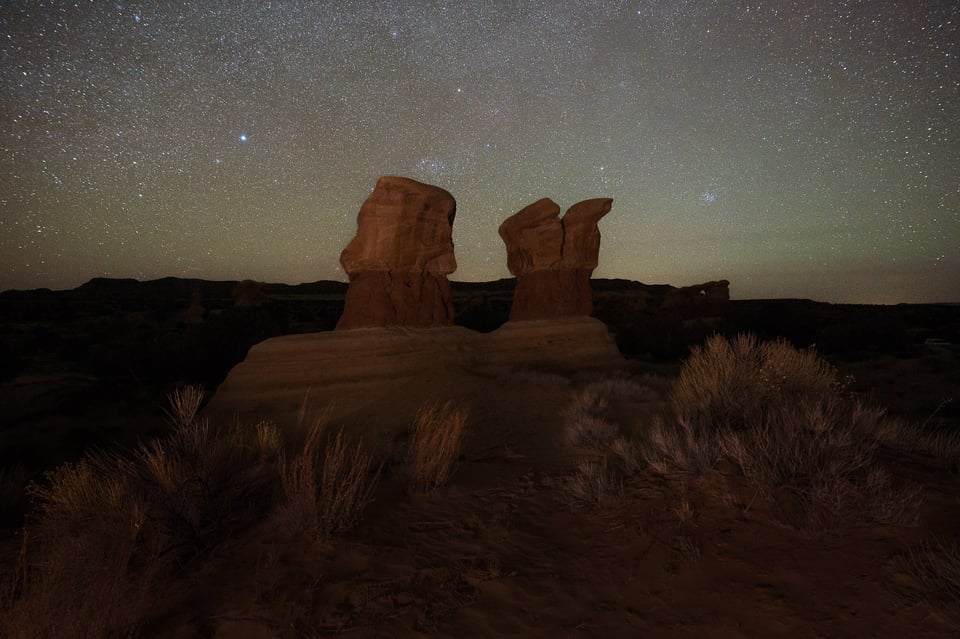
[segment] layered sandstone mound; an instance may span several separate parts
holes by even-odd
[[[451,232],[456,208],[454,197],[443,189],[401,177],[386,176],[379,179],[374,190],[364,203],[359,213],[357,234],[341,254],[340,262],[350,279],[343,312],[336,329],[393,326],[428,327],[450,325],[453,321],[452,295],[447,275],[457,269]]]
[[[509,270],[517,279],[510,319],[512,321],[592,315],[591,275],[598,263],[600,237],[598,221],[612,209],[612,199],[602,198],[585,200],[570,207],[561,220],[560,207],[547,197],[526,207],[502,223],[499,232],[507,247]]]
[[[480,333],[458,326],[427,328],[387,327],[282,336],[266,340],[251,348],[245,360],[232,369],[204,412],[220,424],[238,417],[250,424],[262,419],[273,420],[282,427],[295,427],[303,401],[320,410],[329,408],[335,420],[363,424],[366,416],[379,415],[374,425],[388,429],[393,425],[383,423],[383,415],[395,416],[398,427],[409,423],[410,416],[426,402],[475,399],[480,403],[493,401],[484,387],[512,371],[528,369],[547,370],[576,370],[622,366],[623,360],[605,324],[591,317],[508,323],[491,333]]]

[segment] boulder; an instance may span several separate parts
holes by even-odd
[[[600,237],[598,221],[611,210],[612,200],[607,198],[585,200],[570,207],[561,220],[559,216],[560,207],[547,197],[526,207],[502,223],[499,232],[507,247],[509,271],[518,278],[509,320],[515,321],[577,316],[590,316],[592,312],[592,292],[590,286],[590,278],[598,263]]]
[[[425,327],[451,325],[454,317],[450,285],[446,275],[457,269],[451,232],[456,206],[453,196],[441,188],[400,177],[386,176],[380,178],[358,214],[356,235],[341,254],[340,262],[350,279],[343,312],[336,329],[393,326]]]

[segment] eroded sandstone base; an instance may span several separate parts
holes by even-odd
[[[391,404],[419,406],[424,402],[453,400],[474,393],[478,379],[491,380],[521,370],[576,370],[622,366],[624,361],[607,327],[597,319],[581,317],[539,321],[509,322],[491,333],[480,333],[458,326],[432,328],[390,327],[291,335],[268,339],[251,348],[245,360],[232,369],[204,412],[218,422],[239,417],[244,423],[270,419],[283,427],[294,427],[305,401],[315,407],[331,410],[334,418],[355,421],[358,415],[390,413]],[[482,401],[497,401],[494,396]]]
[[[445,275],[416,272],[366,271],[353,275],[345,297],[344,310],[336,329],[346,329],[381,326],[433,327],[451,325],[454,314],[450,284]]]

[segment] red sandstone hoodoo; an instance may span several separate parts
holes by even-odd
[[[507,246],[509,270],[517,279],[510,317],[510,321],[541,319],[576,316],[590,316],[592,312],[592,294],[589,278],[597,265],[600,245],[599,220],[611,210],[613,199],[601,198],[585,200],[572,206],[561,219],[559,206],[547,197],[526,207],[502,223],[498,231]]]
[[[337,325],[337,329],[391,326],[425,327],[451,325],[454,317],[450,284],[446,276],[457,269],[451,232],[457,206],[453,196],[441,188],[400,177],[386,176],[380,178],[359,212],[357,234],[341,254],[340,262],[351,280],[346,294],[344,312]]]

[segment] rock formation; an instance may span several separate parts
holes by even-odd
[[[502,223],[499,232],[507,247],[509,271],[518,278],[509,320],[513,321],[575,316],[590,316],[592,311],[592,295],[589,280],[598,263],[600,237],[598,221],[611,210],[612,199],[602,198],[586,200],[573,205],[561,219],[559,206],[547,197],[526,207]]]
[[[697,317],[707,315],[719,315],[725,311],[730,298],[728,280],[719,280],[670,290],[662,302],[661,310],[681,312],[691,317]]]
[[[451,194],[440,188],[399,177],[386,176],[380,178],[358,214],[357,234],[341,254],[340,261],[350,280],[343,312],[336,329],[388,326],[428,327],[452,324],[454,315],[450,285],[446,276],[456,269],[452,238],[452,226],[455,215],[455,201]]]

